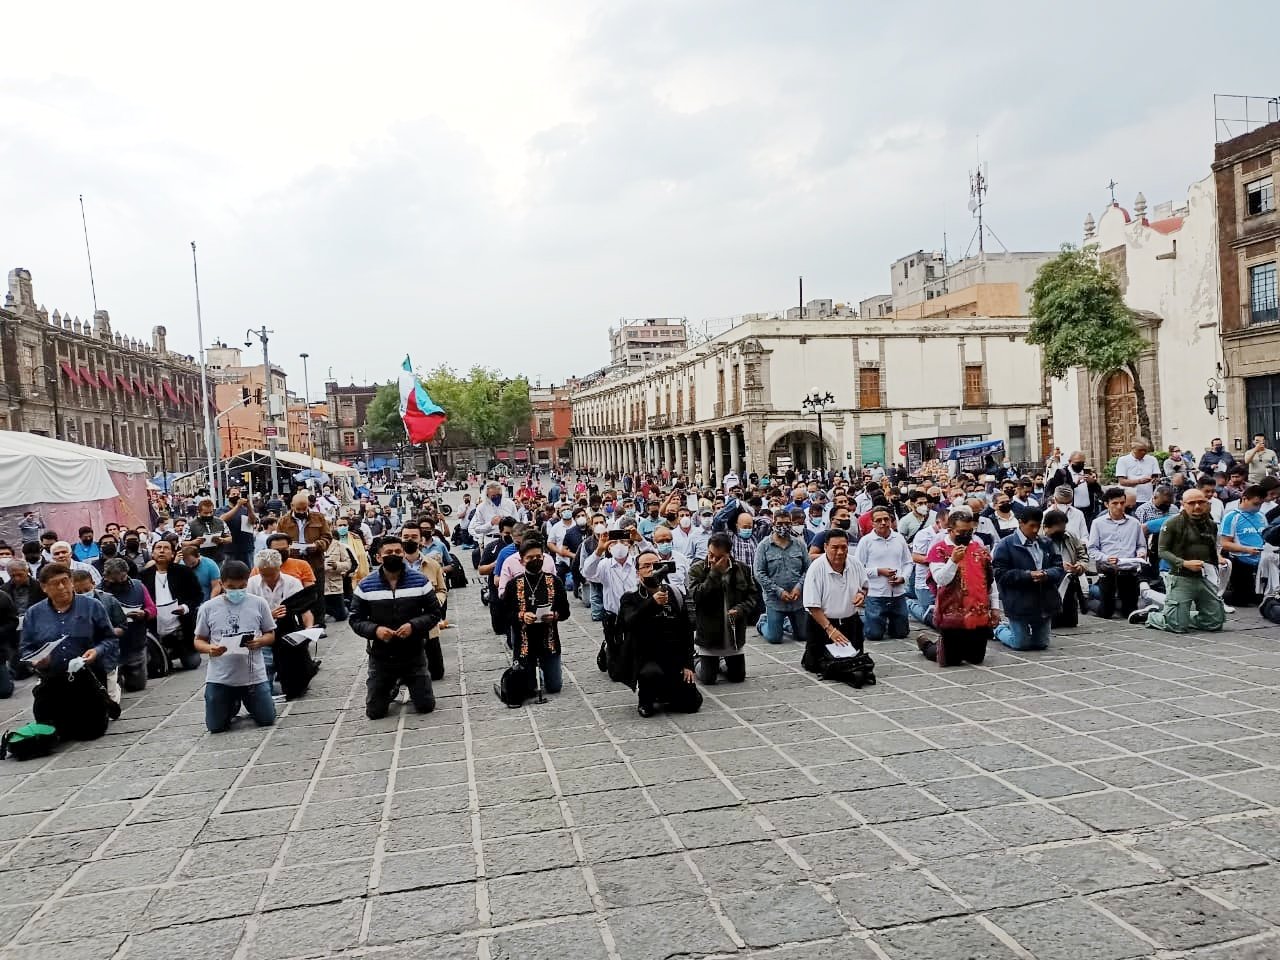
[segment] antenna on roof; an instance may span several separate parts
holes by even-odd
[[[966,248],[965,256],[967,257],[975,239],[978,245],[978,255],[980,259],[985,259],[985,235],[989,233],[995,241],[1007,254],[1008,250],[991,229],[984,221],[984,211],[985,197],[989,190],[988,165],[981,160],[976,137],[975,142],[976,168],[969,173],[970,189],[969,210],[977,219],[977,227]]]

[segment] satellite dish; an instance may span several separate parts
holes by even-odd
[[[977,203],[975,199],[971,197],[967,205],[968,210],[972,213],[977,207]]]

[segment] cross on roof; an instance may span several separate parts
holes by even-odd
[[[1111,204],[1115,204],[1116,200],[1115,195],[1115,189],[1118,185],[1118,184],[1113,177],[1107,185],[1107,187],[1110,191]]]

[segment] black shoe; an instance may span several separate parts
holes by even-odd
[[[1147,623],[1149,614],[1158,608],[1154,606],[1146,606],[1138,609],[1129,614],[1127,618],[1128,623],[1136,625]]]
[[[658,709],[654,705],[641,703],[637,707],[637,711],[640,716],[644,718],[650,718],[654,716],[658,713]]]

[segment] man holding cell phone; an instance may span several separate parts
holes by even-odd
[[[211,734],[227,731],[242,704],[258,726],[271,726],[275,722],[276,712],[262,651],[273,644],[276,626],[268,601],[248,593],[249,567],[241,561],[231,560],[222,565],[220,577],[224,593],[200,606],[195,633],[195,650],[208,656],[205,690],[205,723]]]

